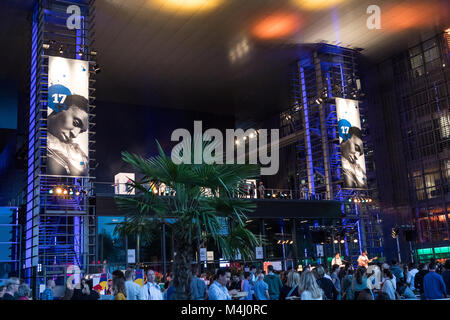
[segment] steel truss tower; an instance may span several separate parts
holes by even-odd
[[[295,173],[291,172],[294,181],[294,188],[307,194],[310,199],[321,199],[338,200],[342,202],[342,224],[339,231],[334,230],[329,239],[336,239],[336,237],[349,235],[349,240],[345,242],[345,254],[356,259],[362,249],[366,248],[369,252],[369,256],[373,255],[382,256],[381,230],[379,226],[378,209],[375,203],[354,203],[352,199],[359,196],[376,197],[370,180],[368,190],[356,190],[343,188],[343,182],[335,97],[359,100],[362,131],[363,135],[366,163],[372,163],[372,144],[367,134],[366,112],[362,99],[363,95],[358,73],[358,51],[326,44],[317,44],[307,53],[302,56],[293,66],[292,81],[291,107],[280,114],[280,138],[292,136],[301,132],[300,138],[296,139],[296,158]],[[356,231],[358,235],[358,242],[353,242]],[[368,172],[368,177],[374,173]],[[367,165],[368,171],[372,169]]]
[[[37,0],[33,10],[30,75],[30,100],[29,119],[27,192],[24,228],[25,252],[23,270],[25,280],[34,288],[34,295],[38,297],[40,285],[44,285],[48,279],[53,278],[58,285],[64,285],[67,268],[72,265],[86,271],[88,266],[95,258],[95,228],[95,210],[90,204],[90,192],[93,175],[93,161],[95,134],[95,88],[95,60],[96,53],[91,50],[94,9],[93,1],[81,0],[64,1],[56,0]],[[48,70],[50,56],[54,56],[89,61],[89,127],[89,173],[87,177],[57,176],[47,174],[47,132]],[[74,5],[80,10],[81,28],[68,28],[67,20],[74,13],[67,8]],[[75,193],[59,196],[49,193],[58,187]]]

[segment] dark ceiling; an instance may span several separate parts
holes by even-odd
[[[286,107],[289,81],[288,67],[305,49],[304,44],[321,42],[362,49],[362,53],[372,62],[380,61],[408,45],[412,45],[449,25],[449,1],[433,0],[422,1],[408,0],[186,0],[96,0],[95,47],[102,70],[97,79],[97,95],[99,100],[140,105],[201,110],[217,113],[234,114],[240,118],[261,117]],[[8,43],[12,50],[1,54],[2,68],[8,77],[18,77],[17,69],[23,70],[24,53],[27,49],[29,36],[27,19],[32,0],[19,1],[1,0],[0,41]],[[368,18],[367,9],[369,5],[378,5],[381,9],[381,30],[369,30],[365,24]]]

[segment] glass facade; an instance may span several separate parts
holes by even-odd
[[[450,74],[447,44],[443,32],[378,65],[377,72],[381,76],[378,85],[378,97],[374,99],[373,107],[381,111],[384,123],[377,123],[376,138],[378,151],[385,150],[391,156],[384,159],[378,158],[378,168],[387,169],[377,171],[380,190],[392,182],[398,195],[381,194],[381,201],[386,213],[390,211],[404,212],[407,214],[398,214],[393,220],[396,224],[413,223],[417,229],[417,241],[418,247],[438,246],[449,241],[450,195],[450,116],[449,112],[450,98]]]

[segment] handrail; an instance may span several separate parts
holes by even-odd
[[[264,187],[264,195],[261,195],[257,188],[252,191],[248,188],[247,192],[236,195],[237,198],[260,199],[294,200],[330,200],[328,197],[326,192],[316,193],[311,193],[306,190],[298,190],[274,188],[270,188]],[[113,196],[119,195],[128,196],[132,196],[137,193],[126,183],[98,182],[94,182],[92,185],[92,190],[94,195]],[[163,185],[159,187],[152,187],[154,193],[161,196],[171,196],[175,193],[167,187]]]

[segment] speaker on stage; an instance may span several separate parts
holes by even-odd
[[[405,240],[408,241],[415,241],[417,236],[417,234],[416,230],[405,230],[404,232]]]
[[[311,233],[312,241],[315,243],[322,243],[326,242],[326,232],[324,230],[320,230],[318,231],[312,231]]]

